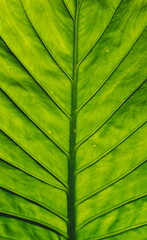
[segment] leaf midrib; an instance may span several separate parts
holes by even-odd
[[[70,127],[69,154],[68,175],[68,218],[69,222],[68,227],[68,236],[70,240],[76,240],[76,201],[75,197],[76,193],[76,174],[75,176],[76,168],[76,129],[77,109],[77,85],[78,65],[78,37],[78,29],[79,15],[80,7],[82,3],[83,0],[80,0],[78,4],[78,0],[76,0],[76,10],[74,26],[74,36],[73,57],[73,80],[71,84],[71,114]]]

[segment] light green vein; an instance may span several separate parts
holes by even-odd
[[[49,182],[45,179],[44,178],[39,176],[36,174],[32,173],[19,165],[5,158],[4,156],[0,155],[0,161],[3,161],[20,170],[30,176],[33,177],[33,178],[38,180],[48,185],[60,190],[64,191],[66,194],[66,189],[62,187],[58,186],[55,185]]]
[[[22,1],[23,0],[20,0],[21,3],[27,18],[28,18],[28,20],[30,23],[33,29],[37,35],[43,45],[54,61],[57,65],[67,77],[71,82],[72,80],[72,78],[70,76],[61,65],[57,59],[54,55],[51,50],[47,45],[40,35],[36,29],[36,28],[33,23],[33,22],[26,9]]]
[[[93,165],[107,155],[111,152],[116,148],[119,146],[134,133],[146,123],[146,121],[143,121],[140,125],[135,128],[127,135],[114,145],[114,146],[107,150],[107,151],[97,158],[84,166],[80,168],[76,171],[76,174],[78,174],[82,171],[83,171],[87,168],[88,168],[92,165]]]
[[[59,149],[67,156],[69,156],[69,154],[65,149],[65,148],[58,143],[54,138],[50,136],[46,130],[36,121],[36,119],[31,116],[30,115],[27,111],[23,109],[23,108],[14,98],[10,93],[8,93],[6,89],[2,86],[1,87],[3,91],[7,96],[14,105],[15,103],[16,108],[17,108],[32,122],[46,137]]]
[[[65,187],[67,187],[67,184],[49,168],[41,161],[35,156],[27,149],[12,136],[5,130],[1,127],[1,129],[4,133],[5,134],[11,139],[26,153],[41,166],[52,176]]]
[[[25,69],[32,77],[35,81],[49,97],[62,112],[70,119],[70,117],[68,113],[66,111],[58,102],[52,95],[53,94],[49,93],[37,77],[35,77],[31,70],[27,67],[26,66],[22,59],[20,59],[12,48],[12,47],[9,46],[4,37],[5,36],[1,36],[2,39],[14,55],[21,64]]]
[[[95,215],[95,216],[92,217],[88,219],[81,224],[77,227],[77,231],[78,231],[83,228],[90,223],[98,218],[99,218],[113,211],[118,209],[119,208],[123,207],[124,206],[140,199],[147,196],[147,193],[140,195],[133,198],[131,198],[119,204],[118,204],[111,208],[107,209],[107,210]]]
[[[111,77],[115,72],[117,69],[125,59],[133,48],[140,38],[146,29],[145,27],[141,33],[133,43],[130,48],[129,48],[118,62],[111,72],[110,72],[106,78],[98,88],[92,93],[90,97],[89,96],[82,105],[77,108],[77,112],[78,112],[93,98],[100,90]]]
[[[122,229],[111,233],[109,234],[104,235],[100,237],[93,238],[83,239],[84,240],[99,240],[112,237],[117,235],[122,234],[125,232],[138,228],[142,227],[147,225],[147,222],[145,222],[140,224],[132,226],[131,226],[127,228]]]
[[[104,121],[94,130],[84,138],[77,144],[76,149],[77,149],[92,136],[108,121],[117,111],[121,108],[134,93],[144,84],[146,80],[142,80],[144,81],[140,83],[139,84],[135,89],[134,88],[132,92],[130,92],[128,96],[120,103]]]
[[[67,219],[66,217],[62,215],[58,212],[53,209],[45,204],[37,200],[27,196],[27,195],[21,193],[2,184],[0,184],[0,187],[3,189],[8,191],[9,192],[19,196],[20,197],[30,202],[34,203],[34,204],[43,208],[52,213],[58,217],[60,218],[67,223]]]
[[[42,221],[41,220],[39,221],[34,218],[27,217],[22,215],[6,211],[0,210],[0,213],[8,216],[13,218],[17,218],[23,221],[24,220],[31,222],[30,224],[41,225],[42,228],[47,228],[52,231],[56,233],[61,235],[67,239],[67,235],[59,229],[55,227],[50,224],[45,223]]]
[[[114,16],[120,5],[122,1],[123,0],[120,0],[116,8],[115,8],[113,13],[110,19],[102,33],[100,35],[92,45],[87,52],[81,59],[78,63],[78,67],[80,65],[89,54],[95,46],[99,41],[109,26]]]
[[[139,163],[132,167],[126,172],[122,174],[118,177],[108,183],[100,188],[96,190],[90,194],[83,198],[78,200],[77,203],[77,205],[80,205],[81,204],[90,198],[96,195],[104,190],[105,190],[116,183],[124,178],[134,171],[144,163],[145,163],[147,159],[143,159],[143,160],[139,162]]]

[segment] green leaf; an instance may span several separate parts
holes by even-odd
[[[0,239],[25,240],[98,240],[102,239],[125,240],[146,240],[147,232],[147,203],[146,199],[147,189],[147,143],[145,139],[147,132],[146,126],[147,112],[146,106],[147,102],[146,94],[147,88],[145,67],[147,59],[144,47],[146,38],[146,0],[106,0],[55,0],[0,0],[0,67],[1,102],[0,109],[0,207]]]

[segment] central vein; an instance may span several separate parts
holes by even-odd
[[[78,0],[77,0],[76,7],[76,13],[74,25],[74,40],[73,59],[73,77],[71,95],[71,113],[70,132],[70,137],[69,158],[68,177],[68,184],[69,188],[68,195],[68,217],[69,221],[68,230],[68,235],[70,240],[76,240],[76,230],[75,232],[76,224],[76,211],[75,200],[76,202],[75,195],[75,182],[76,158],[76,152],[75,148],[76,144],[76,119],[77,99],[77,76],[78,72],[77,61],[78,38],[78,19],[79,11]]]

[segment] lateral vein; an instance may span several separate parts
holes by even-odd
[[[2,127],[1,129],[4,133],[6,135],[14,142],[28,155],[34,160],[38,163],[39,163],[39,165],[43,168],[52,176],[65,187],[67,187],[66,183],[58,176],[54,173],[53,172],[53,171],[49,169],[46,165],[35,156],[29,151],[20,143],[12,136],[8,133],[7,132],[5,128],[5,131]]]
[[[92,45],[87,52],[81,59],[78,63],[78,67],[80,65],[89,54],[95,46],[99,41],[109,26],[114,16],[120,5],[122,1],[123,0],[120,0],[111,17],[105,28],[98,38],[96,40]]]
[[[124,206],[140,199],[146,197],[147,193],[141,195],[139,195],[133,198],[131,198],[119,204],[118,204],[111,208],[107,209],[107,210],[95,215],[95,216],[90,218],[78,226],[77,231],[78,231],[83,228],[90,223],[103,216]]]
[[[77,112],[78,112],[93,98],[101,89],[107,82],[111,77],[117,69],[125,59],[128,55],[132,49],[138,41],[142,35],[143,33],[146,29],[145,27],[142,32],[141,30],[141,34],[139,34],[139,35],[135,41],[131,46],[125,53],[115,66],[111,71],[106,78],[102,83],[91,95],[91,96],[88,97],[83,104],[82,104],[77,108]]]
[[[76,171],[76,174],[78,174],[82,171],[83,171],[87,168],[88,168],[92,165],[93,165],[107,155],[120,145],[134,133],[146,123],[146,120],[144,121],[138,126],[131,131],[131,132],[118,142],[112,147],[109,149],[104,153],[100,156],[86,165],[80,168]]]
[[[67,156],[69,156],[68,152],[52,137],[50,137],[50,136],[46,130],[34,119],[36,118],[31,117],[29,113],[25,110],[24,110],[22,106],[20,106],[20,104],[15,100],[14,99],[12,95],[9,92],[9,95],[7,91],[2,85],[1,87],[2,91],[7,95],[11,102],[13,102],[13,105],[14,103],[16,107],[28,118],[33,124],[34,125],[50,140],[54,145]]]
[[[40,227],[44,228],[48,228],[49,230],[61,235],[67,239],[67,235],[59,229],[55,227],[50,224],[45,223],[41,221],[39,221],[33,218],[28,217],[18,214],[6,211],[4,211],[0,209],[0,214],[2,214],[13,218],[17,218],[23,220],[21,221],[26,220],[31,224],[38,225],[38,223]]]
[[[8,191],[9,192],[19,196],[22,198],[23,198],[28,201],[34,203],[34,204],[43,208],[55,215],[60,218],[64,221],[67,222],[67,219],[59,213],[50,207],[49,207],[45,204],[39,201],[27,196],[28,195],[21,194],[21,193],[6,186],[0,183],[0,187],[3,189]]]
[[[24,68],[26,71],[34,80],[41,88],[48,96],[55,104],[60,110],[61,111],[65,114],[63,115],[67,115],[65,116],[70,119],[70,116],[69,115],[66,111],[58,102],[52,95],[52,94],[47,91],[45,87],[40,81],[37,77],[35,77],[31,70],[27,67],[26,66],[22,59],[19,58],[13,49],[9,46],[4,37],[5,36],[1,36],[2,39],[11,51],[15,57]]]
[[[140,83],[139,84],[135,89],[134,88],[132,92],[130,92],[128,96],[124,99],[123,100],[111,113],[99,126],[88,135],[84,138],[77,144],[76,149],[77,149],[92,136],[109,120],[109,118],[110,120],[112,116],[121,108],[134,93],[146,82],[146,80],[142,80],[144,81]]]
[[[72,79],[68,73],[66,72],[57,59],[54,55],[51,50],[46,44],[45,42],[40,35],[36,29],[32,21],[32,20],[29,15],[26,9],[22,0],[20,0],[21,3],[27,18],[35,32],[45,48],[52,58],[57,65],[61,70],[67,77],[71,82],[72,80]]]
[[[43,177],[39,178],[41,177],[36,175],[37,174],[32,173],[24,168],[13,162],[7,159],[1,155],[0,154],[0,159],[8,164],[9,164],[13,167],[18,169],[28,175],[48,185],[60,190],[64,191],[66,194],[66,192],[65,188],[58,186],[57,186],[53,184],[52,184],[45,179],[41,178]]]
[[[108,188],[121,180],[126,177],[134,171],[139,167],[146,162],[147,159],[143,159],[143,160],[139,162],[139,163],[132,167],[126,172],[122,174],[118,177],[108,183],[100,188],[96,190],[90,194],[85,197],[81,199],[80,198],[78,202],[77,200],[77,205],[79,205],[86,201],[90,198],[107,189]]]

